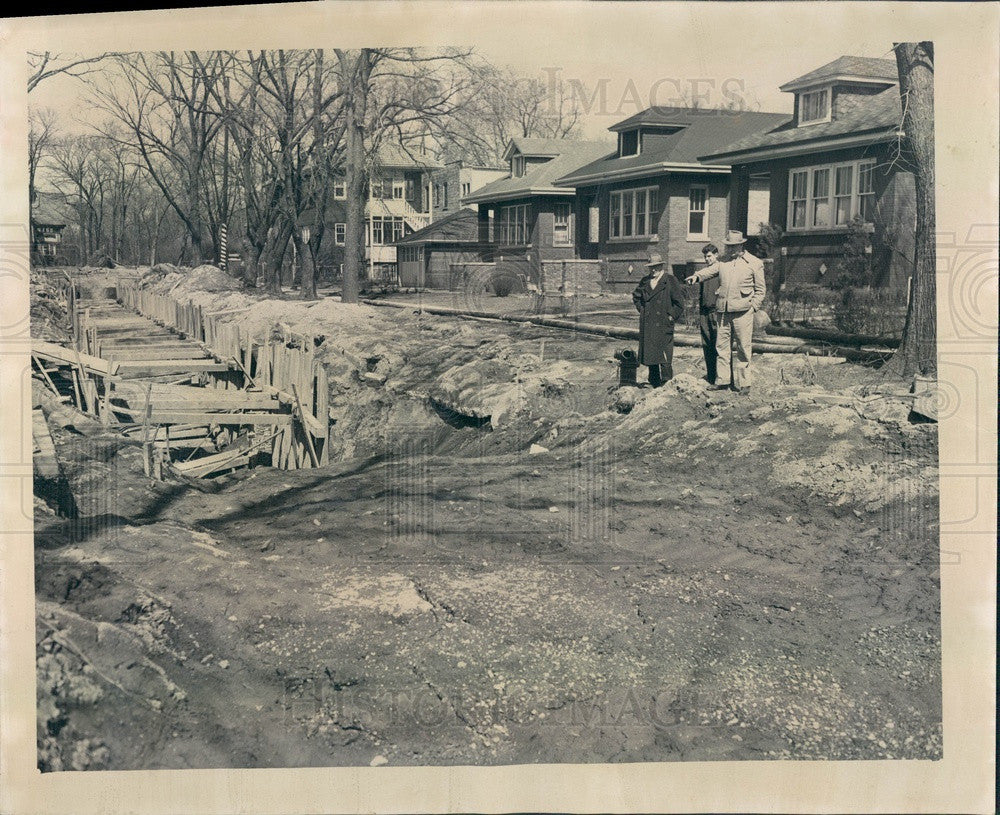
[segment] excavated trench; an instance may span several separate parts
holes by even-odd
[[[821,758],[938,758],[941,751],[935,431],[908,421],[905,399],[858,397],[868,372],[853,366],[785,357],[760,360],[756,395],[746,400],[705,390],[696,350],[678,350],[675,381],[660,389],[616,390],[613,352],[622,342],[528,326],[469,323],[390,310],[264,302],[241,316],[252,331],[281,320],[291,331],[311,331],[330,382],[330,465],[289,471],[259,466],[196,482],[154,481],[144,477],[137,444],[49,399],[36,385],[79,517],[59,518],[45,501],[36,501],[40,767],[44,770]],[[211,308],[245,307],[216,295]]]

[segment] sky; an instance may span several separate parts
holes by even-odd
[[[851,16],[831,14],[822,18],[822,30],[803,41],[801,32],[820,19],[814,11],[794,3],[760,7],[781,9],[775,20],[762,19],[757,27],[725,25],[714,4],[630,4],[627,14],[590,19],[584,14],[566,13],[567,27],[555,34],[550,26],[533,25],[527,14],[513,14],[508,25],[503,19],[505,12],[525,4],[498,4],[497,25],[483,25],[482,20],[455,19],[450,32],[433,32],[441,44],[470,45],[496,65],[509,65],[551,87],[560,80],[574,88],[584,106],[581,137],[610,140],[607,127],[653,104],[672,104],[680,98],[698,96],[703,107],[715,107],[734,101],[752,110],[791,112],[792,95],[778,91],[778,86],[845,54],[892,58],[893,35],[881,26],[862,26]],[[94,112],[81,102],[82,85],[77,81],[59,76],[40,85],[32,95],[30,104],[55,109],[69,132],[81,129]],[[428,32],[415,28],[410,44],[428,40]],[[221,38],[214,47],[234,47]],[[336,41],[325,41],[326,48],[339,45]],[[573,2],[556,5],[575,9]]]

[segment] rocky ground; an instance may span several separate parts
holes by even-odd
[[[261,299],[236,290],[205,292],[187,286],[186,296],[222,311],[256,332],[289,331],[314,333],[330,377],[335,463],[321,470],[252,470],[195,485],[145,479],[136,445],[54,401],[35,383],[81,517],[61,519],[41,496],[35,500],[40,767],[44,770],[766,759],[929,759],[942,755],[936,425],[909,421],[909,402],[874,370],[830,359],[773,354],[756,357],[752,396],[707,391],[697,349],[677,349],[674,380],[661,389],[617,389],[613,351],[625,343],[536,327],[420,315],[410,310]],[[150,285],[177,286],[162,269]]]

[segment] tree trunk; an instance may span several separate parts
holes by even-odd
[[[296,252],[301,269],[301,286],[300,297],[304,300],[317,300],[315,277],[315,267],[311,249],[309,244],[302,240],[300,229],[294,229],[293,234],[293,240],[296,248]]]
[[[342,302],[357,303],[359,298],[359,281],[363,272],[365,247],[365,205],[367,180],[364,131],[372,64],[370,51],[362,48],[356,55],[337,49],[336,53],[340,64],[340,76],[344,97],[346,156],[346,216]]]
[[[936,374],[936,254],[934,236],[936,222],[934,191],[935,172],[934,153],[934,96],[933,85],[934,67],[933,44],[929,42],[899,43],[894,46],[897,62],[903,111],[904,151],[913,165],[916,193],[916,225],[914,263],[910,284],[910,296],[900,348],[886,366],[888,373],[908,378],[918,373],[929,376]]]

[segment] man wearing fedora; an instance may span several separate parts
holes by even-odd
[[[716,296],[716,308],[718,323],[717,344],[718,362],[716,383],[713,387],[718,390],[731,388],[739,392],[748,392],[751,382],[750,373],[754,312],[762,307],[766,291],[763,262],[745,250],[745,238],[742,232],[730,230],[723,243],[727,254],[721,261],[686,278],[686,283],[698,283],[718,275],[719,284]]]
[[[658,253],[652,253],[646,266],[649,271],[640,281],[633,293],[633,300],[640,317],[638,358],[640,363],[649,366],[649,382],[652,387],[658,387],[673,377],[672,360],[675,322],[682,315],[684,308],[683,291],[679,281],[674,275],[666,273],[663,259]]]

